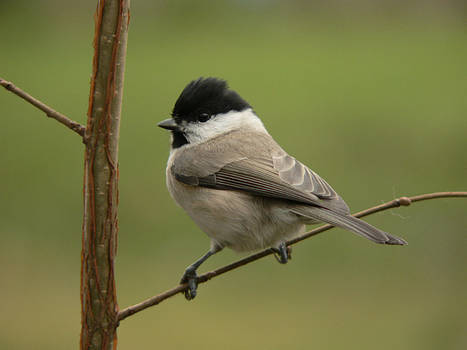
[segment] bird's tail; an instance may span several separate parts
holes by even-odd
[[[352,216],[336,213],[328,209],[317,207],[307,207],[306,209],[296,208],[292,210],[296,214],[315,220],[317,220],[328,223],[334,226],[346,229],[375,242],[380,244],[399,245],[407,245],[406,241],[400,238],[393,236],[374,227],[366,222]]]

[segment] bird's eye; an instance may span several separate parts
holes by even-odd
[[[209,120],[211,116],[210,115],[206,113],[203,113],[199,115],[198,120],[201,122],[205,122]]]

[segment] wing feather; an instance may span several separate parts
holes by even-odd
[[[292,201],[326,208],[344,214],[348,214],[349,210],[342,198],[320,176],[288,154],[267,134],[241,135],[232,134],[224,135],[222,142],[198,145],[194,148],[187,148],[172,165],[171,170],[178,181],[194,186],[200,186],[223,190],[233,190],[244,191],[255,195]],[[199,154],[206,155],[201,160]]]
[[[273,157],[273,161],[274,167],[278,172],[281,179],[290,184],[295,186],[305,192],[312,193],[320,198],[327,199],[338,199],[339,197],[329,184],[317,174],[297,160],[284,152],[282,155]]]

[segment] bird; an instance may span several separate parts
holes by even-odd
[[[184,293],[187,300],[191,300],[197,296],[197,270],[201,264],[214,254],[226,247],[238,252],[245,252],[268,248],[272,248],[279,262],[285,264],[291,256],[285,241],[300,235],[308,224],[325,223],[348,230],[379,244],[394,245],[407,245],[406,241],[383,231],[351,215],[349,208],[342,198],[322,177],[282,149],[267,131],[263,123],[249,103],[227,85],[225,80],[212,77],[201,77],[187,84],[176,101],[170,118],[159,122],[158,126],[171,132],[171,144],[166,170],[166,185],[172,198],[210,238],[210,250],[185,269],[180,282],[188,285]]]

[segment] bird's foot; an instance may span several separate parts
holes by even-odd
[[[196,271],[196,269],[191,266],[189,266],[185,271],[180,281],[180,284],[188,283],[188,287],[184,292],[185,297],[187,300],[191,300],[195,298],[197,294],[198,280],[197,282],[198,277]]]
[[[286,246],[284,242],[283,242],[279,244],[278,248],[271,248],[274,252],[274,256],[278,262],[282,264],[286,264],[288,261],[292,259],[291,253],[293,248]]]

